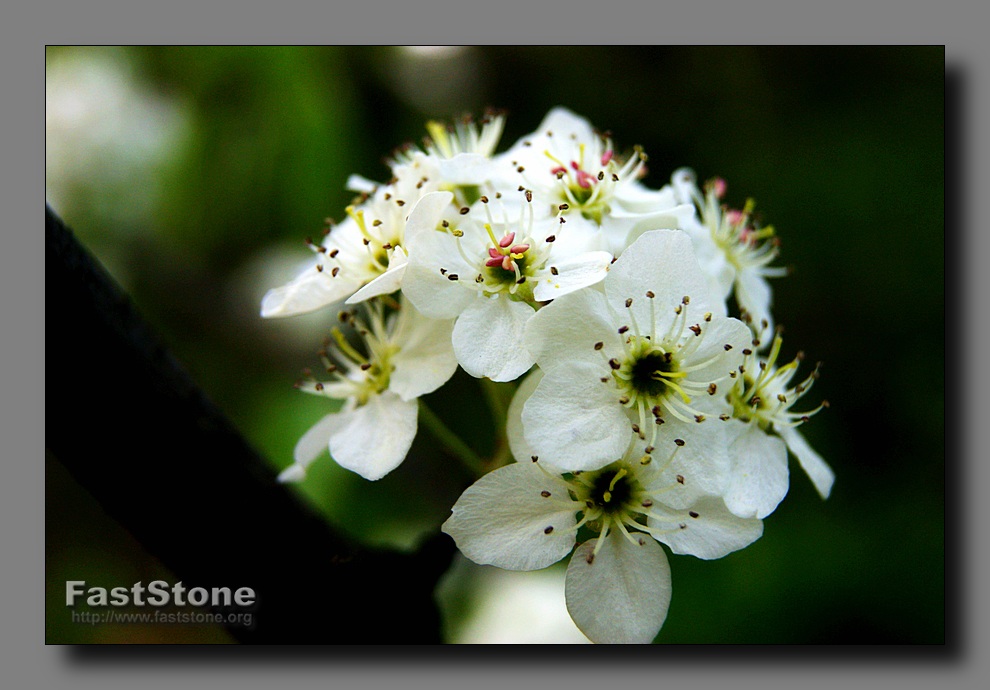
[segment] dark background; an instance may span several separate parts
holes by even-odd
[[[287,321],[262,321],[256,314],[264,290],[285,281],[308,255],[301,240],[319,233],[324,216],[343,217],[349,173],[383,181],[389,172],[381,160],[397,145],[424,135],[423,122],[498,106],[509,111],[502,149],[535,128],[549,107],[565,105],[612,133],[620,150],[640,143],[650,156],[648,184],[659,188],[680,165],[729,180],[728,201],[740,204],[750,195],[783,240],[782,259],[795,273],[775,282],[775,318],[786,327],[784,357],[804,349],[810,362],[823,360],[822,377],[805,400],[832,404],[802,430],[837,472],[834,494],[823,504],[794,462],[790,494],[766,523],[762,540],[715,563],[671,556],[674,585],[672,607],[657,642],[856,643],[945,643],[946,499],[965,478],[945,461],[945,231],[959,232],[945,217],[945,119],[947,87],[942,47],[867,48],[507,47],[431,52],[381,48],[51,48],[47,51],[47,200],[121,283],[198,383],[277,469],[289,464],[297,437],[327,410],[321,402],[291,389],[302,367],[316,365],[317,331],[333,315],[319,314]],[[173,578],[52,461],[48,463],[46,507],[47,641],[225,641],[226,632],[208,627],[88,627],[70,623],[62,602],[65,579],[110,585]],[[337,527],[365,542],[409,547],[438,528],[467,478],[451,473],[423,433],[402,468],[373,485],[322,460],[299,491]],[[473,382],[459,375],[450,386],[467,403],[445,409],[439,396],[429,401],[466,434],[489,423]],[[141,405],[141,392],[119,391]]]

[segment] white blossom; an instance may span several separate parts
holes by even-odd
[[[339,410],[325,416],[303,435],[294,450],[294,463],[280,474],[280,481],[298,481],[304,477],[306,468],[326,449],[338,464],[370,480],[377,480],[398,466],[406,456],[417,431],[418,397],[438,389],[452,376],[457,366],[450,342],[452,322],[426,318],[403,300],[397,312],[386,317],[381,301],[365,302],[365,318],[353,311],[341,313],[342,320],[351,325],[366,345],[364,352],[352,345],[339,328],[332,329],[332,340],[320,354],[325,370],[331,377],[329,381],[307,380],[296,385],[300,390],[344,402]]]
[[[360,202],[346,207],[347,219],[329,228],[321,243],[306,242],[316,257],[299,275],[287,284],[268,291],[262,301],[261,315],[266,318],[290,316],[308,312],[343,301],[354,303],[399,290],[407,259],[407,244],[423,225],[417,218],[425,215],[432,216],[434,209],[427,207],[430,202],[420,203],[423,196],[440,188],[440,173],[424,155],[420,154],[394,169],[396,177],[390,184],[379,186],[355,176],[349,180],[349,186],[362,191]],[[431,203],[437,203],[437,197],[431,197]]]
[[[734,293],[740,309],[748,314],[751,323],[757,326],[764,321],[772,325],[773,321],[771,315],[772,291],[767,278],[787,275],[786,267],[772,267],[768,265],[779,255],[778,243],[773,226],[757,227],[752,216],[755,204],[750,198],[742,210],[731,209],[721,203],[727,187],[724,180],[716,178],[705,186],[704,194],[698,189],[693,171],[682,167],[671,177],[680,200],[692,202],[697,208],[700,218],[683,226],[691,235],[700,264],[723,299]]]
[[[631,427],[644,448],[656,445],[659,439],[678,438],[701,447],[727,469],[725,423],[731,409],[719,389],[743,359],[741,351],[752,338],[744,323],[726,316],[723,302],[710,298],[708,284],[695,260],[690,239],[682,231],[658,230],[641,235],[613,265],[603,283],[604,291],[582,290],[562,297],[540,310],[526,327],[526,344],[544,375],[522,410],[525,439],[542,461],[560,468],[578,470],[596,469],[610,462],[625,449]],[[708,478],[715,488],[723,478],[719,472]]]
[[[587,249],[595,244],[595,237],[563,226],[553,218],[535,219],[529,193],[515,192],[527,201],[517,204],[504,204],[501,192],[490,198],[484,194],[472,208],[465,207],[458,213],[435,212],[431,225],[438,231],[419,233],[410,248],[409,263],[402,286],[403,292],[426,316],[456,319],[452,343],[459,363],[470,375],[500,381],[514,380],[531,368],[534,359],[523,343],[523,329],[540,304],[600,281],[606,274],[613,256],[604,251]]]
[[[429,136],[424,142],[422,150],[410,145],[399,149],[394,155],[394,165],[407,164],[415,160],[418,155],[425,154],[440,173],[441,185],[439,189],[452,192],[460,206],[470,206],[481,194],[481,186],[495,178],[497,168],[494,162],[496,149],[504,127],[504,114],[490,110],[478,124],[469,116],[447,124],[430,120],[426,126]]]
[[[783,339],[778,333],[773,340],[769,354],[765,359],[749,348],[743,351],[745,358],[728,393],[728,399],[733,408],[731,426],[732,439],[730,450],[732,469],[725,497],[727,506],[737,515],[765,517],[773,511],[786,494],[788,488],[787,449],[793,453],[823,499],[829,496],[834,480],[834,472],[819,454],[814,451],[796,428],[828,404],[825,400],[815,409],[805,412],[795,412],[790,409],[812,386],[818,375],[817,367],[801,383],[791,386],[804,353],[782,366],[776,367]]]
[[[522,138],[499,158],[506,170],[504,177],[531,190],[540,203],[538,212],[554,214],[561,208],[568,223],[589,226],[602,234],[607,249],[617,256],[643,231],[662,228],[679,228],[695,214],[692,202],[680,200],[671,186],[656,191],[648,188],[638,180],[645,172],[646,155],[638,145],[629,156],[624,156],[616,150],[610,136],[596,132],[587,120],[559,106],[550,111],[535,132]]]
[[[581,527],[599,533],[580,544],[569,561],[565,585],[567,608],[576,625],[590,640],[601,643],[648,643],[656,636],[666,616],[671,594],[670,568],[659,542],[669,545],[673,553],[713,560],[744,547],[762,536],[762,521],[733,516],[718,497],[691,498],[696,476],[704,471],[693,460],[705,461],[698,454],[684,462],[679,456],[692,453],[688,447],[671,442],[651,455],[638,453],[633,442],[624,456],[595,471],[565,473],[542,466],[542,462],[525,460],[487,473],[460,496],[442,530],[453,538],[461,552],[476,563],[523,571],[543,569],[568,555],[576,545]]]

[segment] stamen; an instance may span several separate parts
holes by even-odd
[[[353,348],[343,335],[339,328],[334,327],[331,331],[331,334],[336,342],[340,350],[356,363],[364,363],[368,361],[363,355]]]

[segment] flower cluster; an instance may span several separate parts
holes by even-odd
[[[306,376],[299,389],[338,400],[338,406],[302,437],[282,481],[297,481],[326,447],[336,462],[370,480],[380,479],[403,461],[422,421],[449,452],[465,460],[479,477],[456,502],[442,528],[474,562],[525,571],[544,568],[570,555],[565,587],[568,612],[582,632],[595,642],[651,642],[664,622],[671,595],[671,573],[664,550],[714,560],[753,543],[788,490],[788,449],[825,499],[835,475],[795,428],[827,404],[800,411],[792,409],[817,378],[818,368],[796,383],[802,354],[782,365],[780,328],[772,327],[770,278],[783,276],[775,230],[759,223],[751,200],[736,210],[725,204],[726,182],[717,178],[699,187],[691,170],[676,170],[669,184],[656,191],[642,183],[647,157],[638,146],[625,154],[583,118],[557,107],[534,132],[496,154],[504,122],[500,112],[446,127],[430,122],[424,145],[402,147],[389,162],[391,179],[383,185],[353,176],[348,185],[358,195],[341,224],[331,225],[319,243],[308,242],[316,258],[294,280],[265,294],[261,316],[280,317],[326,308],[342,310],[319,355],[327,377]],[[508,386],[512,397],[498,422],[511,452],[483,461],[419,400],[444,385],[459,367],[488,386]]]

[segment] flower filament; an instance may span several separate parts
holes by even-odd
[[[307,239],[307,244],[317,255],[316,270],[335,278],[339,275],[352,279],[356,278],[365,283],[386,272],[391,262],[394,253],[403,243],[406,218],[406,202],[388,193],[361,206],[349,205],[345,210],[353,225],[335,225],[328,220],[327,239],[322,245]],[[353,233],[344,243],[338,233]]]
[[[630,323],[617,329],[622,338],[623,356],[607,360],[619,395],[619,401],[631,414],[633,430],[641,440],[646,440],[648,432],[650,446],[656,442],[657,428],[664,423],[668,414],[682,421],[701,423],[706,416],[691,404],[694,396],[711,390],[718,380],[691,378],[694,372],[707,368],[719,359],[720,354],[698,361],[694,354],[704,342],[712,314],[706,313],[698,323],[689,325],[688,316],[690,299],[686,295],[675,311],[676,315],[666,332],[660,333],[657,328],[656,304],[652,292],[647,292],[651,308],[649,330],[641,329],[631,309],[633,298],[625,300]],[[604,353],[603,343],[596,343],[596,349]],[[648,419],[652,419],[654,424],[647,424]]]
[[[339,320],[353,327],[365,344],[366,355],[352,345],[338,327],[331,328],[331,336],[324,341],[324,347],[318,354],[326,371],[332,378],[328,381],[318,381],[307,371],[307,379],[296,384],[297,388],[306,392],[337,399],[354,399],[357,405],[364,405],[374,395],[380,394],[388,388],[391,373],[394,368],[391,359],[400,349],[399,343],[391,342],[382,305],[378,301],[366,304],[367,321],[358,317],[355,311],[340,312]]]
[[[598,141],[594,155],[588,153],[588,144],[582,143],[578,144],[577,160],[571,160],[565,163],[563,159],[548,149],[543,154],[553,162],[550,172],[561,183],[556,194],[569,208],[577,209],[583,217],[600,225],[603,219],[611,210],[611,202],[615,195],[617,187],[625,180],[635,180],[645,172],[644,165],[647,158],[640,147],[636,147],[633,155],[623,163],[615,156],[611,139],[605,138]]]
[[[490,109],[477,124],[472,117],[466,116],[449,124],[436,121],[427,121],[426,128],[429,136],[424,138],[421,151],[428,156],[443,160],[452,159],[461,154],[474,154],[491,158],[497,147],[503,131],[505,119],[504,113]],[[439,188],[453,193],[458,203],[463,206],[470,206],[481,197],[481,188],[475,184],[462,184],[442,183]],[[394,152],[393,165],[413,163],[420,152],[413,144],[407,144]]]
[[[720,203],[726,189],[725,181],[719,177],[706,183],[704,198],[696,197],[695,201],[703,223],[708,229],[715,244],[723,253],[730,264],[738,271],[748,268],[758,268],[764,276],[784,276],[788,270],[784,267],[774,268],[766,266],[779,255],[779,240],[776,236],[773,226],[757,227],[753,221],[754,199],[748,199],[742,210],[730,209]]]
[[[792,361],[778,368],[775,367],[782,343],[782,338],[779,333],[775,337],[770,351],[766,359],[759,358],[750,350],[744,350],[745,359],[739,370],[739,376],[733,371],[734,384],[726,396],[733,408],[733,417],[743,421],[757,424],[765,431],[770,431],[772,426],[782,426],[791,427],[800,425],[829,404],[826,400],[809,412],[792,412],[789,408],[810,389],[819,375],[820,362],[804,381],[792,387],[787,386],[795,374],[804,356],[800,351]],[[758,346],[759,340],[754,340],[754,346]]]
[[[493,226],[509,227],[509,222],[497,223],[492,216],[487,195],[480,198],[488,220],[481,224],[488,240],[483,246],[483,254],[479,255],[475,249],[463,246],[464,230],[452,228],[448,231],[455,239],[461,258],[476,270],[475,280],[461,280],[462,276],[456,276],[461,284],[480,291],[489,296],[503,292],[511,299],[534,303],[533,289],[539,278],[538,274],[547,263],[552,246],[550,242],[539,243],[532,238],[533,213],[530,199],[531,195],[527,194],[527,204],[520,214],[516,230],[508,230],[499,238]],[[441,273],[450,277],[446,269],[441,269]],[[517,240],[521,236],[525,239]]]
[[[478,127],[470,116],[454,122],[453,126],[430,120],[426,125],[430,138],[424,142],[425,152],[448,160],[461,153],[476,153],[490,158],[497,147],[504,125],[504,114],[495,111],[487,112]]]
[[[575,509],[580,518],[569,531],[576,531],[583,527],[599,533],[600,538],[588,562],[593,561],[605,539],[614,530],[618,530],[625,538],[636,541],[635,532],[647,533],[655,538],[686,527],[682,513],[694,518],[699,516],[695,511],[672,511],[659,505],[657,498],[667,492],[682,489],[685,484],[684,476],[678,475],[668,483],[658,483],[657,479],[665,472],[682,446],[682,442],[677,444],[666,460],[660,463],[653,463],[654,447],[648,447],[649,453],[639,456],[634,452],[632,444],[625,457],[598,470],[587,472],[573,472],[560,475],[568,485],[569,496],[576,505]],[[677,524],[674,529],[662,529],[647,523],[650,518],[658,521]],[[551,474],[546,468],[539,466],[545,473]]]

